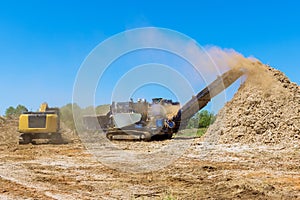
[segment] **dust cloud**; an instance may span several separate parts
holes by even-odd
[[[265,65],[260,61],[254,57],[250,57],[246,58],[241,54],[232,49],[222,49],[216,46],[206,47],[208,53],[215,64],[220,70],[222,72],[228,71],[230,69],[237,69],[242,70],[245,74],[246,79],[245,84],[249,84],[259,86],[263,92],[267,93],[274,92],[283,92],[283,90],[279,87],[272,74],[269,73],[268,66]]]

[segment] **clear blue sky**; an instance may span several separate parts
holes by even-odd
[[[263,62],[281,70],[293,81],[300,84],[300,3],[294,0],[276,1],[240,0],[184,1],[160,1],[156,0],[146,1],[52,1],[12,1],[0,1],[0,76],[1,80],[0,87],[0,114],[3,114],[6,108],[11,105],[22,104],[33,110],[37,109],[40,103],[46,101],[53,106],[61,106],[72,101],[72,90],[77,71],[85,58],[92,49],[103,40],[117,33],[133,28],[148,26],[154,26],[172,29],[183,33],[193,38],[202,45],[215,45],[225,48],[232,48],[246,56],[253,55]]]

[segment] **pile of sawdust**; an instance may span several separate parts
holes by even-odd
[[[205,136],[205,140],[209,142],[224,143],[242,143],[247,144],[251,143],[272,144],[278,144],[291,145],[300,144],[300,86],[291,82],[283,73],[268,66],[257,63],[250,66],[246,66],[248,72],[246,81],[242,85],[231,101],[227,103],[223,109],[219,112],[215,123],[210,126]]]
[[[18,119],[14,118],[8,118],[0,117],[0,146],[3,147],[13,147],[17,145],[18,145],[19,139],[19,134],[17,130],[18,123]]]

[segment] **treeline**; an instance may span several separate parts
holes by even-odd
[[[76,129],[75,125],[75,121],[73,115],[73,114],[78,115],[78,118],[82,118],[83,115],[89,114],[93,112],[94,109],[95,111],[95,113],[98,114],[105,114],[109,112],[110,106],[109,104],[97,106],[95,109],[93,106],[91,106],[84,108],[79,107],[77,104],[72,104],[70,103],[60,108],[60,112],[61,120],[67,127],[73,130],[75,130]],[[80,128],[81,124],[81,122],[77,122],[79,127],[76,128],[79,128]]]
[[[19,117],[19,115],[23,113],[23,112],[27,112],[29,110],[23,105],[19,105],[15,107],[11,106],[7,108],[5,112],[5,116],[8,117],[12,118]]]
[[[77,104],[72,104],[70,103],[60,108],[60,114],[61,120],[64,124],[64,125],[73,130],[75,130],[76,129],[73,114],[78,115],[80,119],[82,116],[93,112],[94,108],[95,107],[91,106],[84,108],[79,107]],[[198,112],[195,116],[190,119],[188,123],[187,128],[206,128],[215,121],[216,117],[213,113],[206,110],[203,110]],[[17,117],[24,112],[26,112],[29,110],[23,105],[19,105],[15,107],[11,106],[10,107],[6,109],[5,114],[6,117],[12,117],[16,118]],[[109,113],[110,105],[108,104],[104,105],[96,106],[95,110],[96,114],[106,114],[108,111]]]
[[[74,120],[73,115],[73,113],[80,116],[81,117],[86,114],[92,113],[95,107],[91,106],[84,108],[82,108],[75,104],[70,103],[63,106],[60,109],[60,114],[61,122],[67,127],[73,130],[75,130],[76,129]],[[19,105],[15,107],[11,106],[6,109],[5,113],[5,117],[12,118],[18,118],[22,113],[27,112],[28,112],[28,109],[23,105]],[[96,115],[97,114],[103,114],[108,112],[109,110],[109,105],[100,105],[95,108]]]

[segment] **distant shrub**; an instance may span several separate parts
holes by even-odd
[[[19,105],[15,108],[12,106],[8,107],[5,112],[5,116],[8,117],[19,117],[23,112],[27,112],[28,110],[25,106],[21,105]]]

